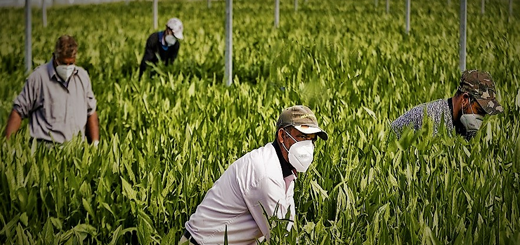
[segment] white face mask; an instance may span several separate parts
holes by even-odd
[[[288,150],[283,143],[282,145],[287,152],[288,152],[289,162],[298,172],[306,172],[306,171],[312,162],[313,158],[314,145],[311,140],[296,141],[291,135],[284,130],[285,133],[291,137],[296,143],[291,146],[289,150]]]
[[[74,71],[75,67],[75,65],[59,65],[56,67],[56,71],[59,77],[60,76],[64,81],[68,81],[68,80]]]
[[[165,37],[165,42],[169,45],[167,46],[172,46],[176,43],[177,39],[172,35],[168,35],[166,36]]]
[[[462,108],[462,114],[463,114],[460,119],[461,123],[462,123],[466,130],[466,135],[469,137],[473,137],[479,129],[481,126],[484,119],[484,116],[477,114],[464,114],[464,108]]]

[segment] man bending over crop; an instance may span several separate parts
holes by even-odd
[[[417,131],[422,125],[424,112],[425,109],[428,116],[432,119],[435,124],[435,134],[439,125],[443,119],[447,130],[451,131],[454,129],[459,134],[469,140],[474,136],[480,127],[486,114],[493,115],[503,112],[503,108],[499,103],[496,98],[495,84],[489,73],[475,70],[469,70],[463,72],[458,89],[454,96],[448,99],[441,99],[416,106],[392,122],[391,126],[394,131],[399,137],[404,127],[411,126]]]
[[[255,244],[258,239],[263,236],[270,240],[270,225],[263,211],[264,209],[269,217],[276,216],[283,219],[289,211],[291,223],[294,219],[295,210],[293,197],[295,172],[305,172],[310,165],[313,159],[314,144],[318,136],[324,140],[328,139],[328,134],[318,126],[317,120],[313,112],[305,106],[298,105],[283,110],[277,122],[277,129],[274,142],[267,144],[244,155],[233,163],[214,184],[185,225],[185,232],[178,244],[224,244],[225,232],[227,228],[228,244]],[[293,227],[290,222],[287,229]]]
[[[178,40],[183,40],[183,24],[179,19],[175,18],[171,18],[166,25],[166,29],[163,31],[153,33],[148,37],[145,48],[145,52],[140,65],[139,75],[139,79],[141,78],[148,65],[147,63],[151,63],[156,64],[159,60],[159,59],[167,65],[172,64],[177,57],[180,47],[180,43]]]
[[[9,117],[5,133],[7,139],[19,129],[23,118],[29,118],[30,136],[40,141],[62,143],[70,140],[76,135],[87,136],[89,141],[97,145],[99,137],[98,117],[96,111],[96,100],[93,93],[89,76],[84,69],[75,65],[78,45],[72,36],[64,35],[57,40],[52,59],[47,63],[36,68],[26,81],[22,91],[14,101],[13,109]]]

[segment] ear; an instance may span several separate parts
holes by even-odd
[[[282,128],[281,130],[280,128],[277,132],[277,138],[280,143],[283,143],[284,136]]]
[[[57,58],[55,53],[54,52],[52,53],[53,59],[53,66],[56,67],[58,66],[58,63]]]
[[[464,93],[462,97],[462,104],[464,108],[466,106],[469,105],[470,97],[468,93]]]

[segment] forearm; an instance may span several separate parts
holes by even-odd
[[[96,142],[94,141],[99,141],[99,121],[98,117],[97,112],[95,112],[87,118],[86,131],[87,140],[91,143]]]
[[[167,61],[167,65],[170,65],[174,63],[177,58],[179,50],[180,44],[177,42],[175,46],[171,48],[175,49],[174,50],[172,54],[166,61]]]
[[[20,127],[22,120],[22,118],[20,114],[14,109],[13,109],[10,114],[7,125],[5,131],[5,135],[7,139],[9,139],[11,135],[18,131],[18,130]]]
[[[145,71],[147,66],[146,61],[143,57],[143,61],[142,59],[139,69],[139,79],[141,78],[144,72]]]
[[[289,205],[287,202],[285,187],[280,185],[280,182],[276,182],[269,178],[265,178],[257,184],[255,188],[250,189],[248,193],[244,197],[246,204],[251,215],[255,221],[263,235],[264,235],[268,241],[270,238],[270,230],[271,226],[269,219],[274,216],[280,219],[284,219]]]
[[[155,55],[153,51],[149,46],[151,45],[147,43],[147,48],[146,46],[145,52],[141,61],[139,69],[139,78],[141,78],[141,77],[147,68],[148,64],[148,62],[153,62],[154,57]]]

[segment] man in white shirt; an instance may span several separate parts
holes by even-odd
[[[214,184],[185,225],[185,231],[178,244],[224,244],[225,232],[227,228],[227,238],[229,244],[255,244],[258,238],[270,239],[270,225],[264,211],[271,217],[285,218],[286,214],[290,211],[290,221],[294,220],[295,211],[294,198],[293,200],[295,172],[305,172],[313,160],[314,143],[319,137],[326,141],[329,135],[318,126],[317,120],[313,112],[305,106],[297,105],[283,110],[277,122],[276,140],[246,154],[234,162]],[[287,229],[292,228],[292,222],[290,222]]]

